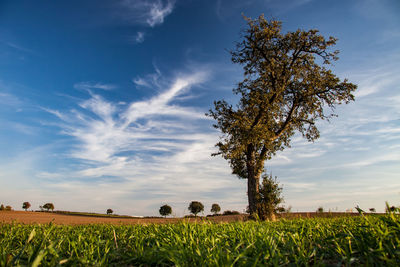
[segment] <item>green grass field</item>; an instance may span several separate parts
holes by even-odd
[[[222,224],[196,223],[163,224],[119,226],[101,225],[63,226],[49,224],[43,225],[0,224],[0,266],[26,265],[31,266],[190,266],[258,266],[273,265],[305,266],[309,265],[322,266],[364,265],[369,266],[400,266],[400,219],[397,214],[350,217],[283,220],[275,222],[247,222]]]

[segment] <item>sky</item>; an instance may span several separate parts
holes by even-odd
[[[142,216],[158,215],[160,205],[169,204],[175,217],[189,214],[187,207],[192,200],[201,201],[205,206],[205,214],[210,214],[211,203],[219,203],[222,210],[245,211],[247,204],[247,182],[232,175],[228,162],[220,157],[213,157],[220,134],[212,125],[214,121],[204,115],[213,105],[213,101],[223,99],[233,104],[238,100],[231,91],[243,78],[242,67],[231,62],[229,52],[242,37],[241,32],[247,27],[243,16],[255,18],[262,14],[282,21],[283,31],[318,29],[323,36],[336,36],[340,59],[334,63],[333,71],[340,77],[358,85],[354,102],[336,108],[337,118],[317,123],[322,136],[313,143],[306,142],[299,134],[293,137],[291,148],[287,148],[265,163],[266,171],[277,177],[283,188],[284,205],[295,211],[314,211],[321,206],[326,210],[345,211],[358,205],[365,210],[372,208],[383,212],[386,200],[393,205],[400,205],[400,2],[396,0],[338,0],[334,1],[302,0],[138,0],[22,1],[0,0],[0,202],[21,211],[23,201],[30,201],[33,210],[47,202],[53,202],[56,210],[84,211],[105,213],[110,207],[118,214]]]

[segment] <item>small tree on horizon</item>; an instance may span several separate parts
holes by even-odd
[[[108,215],[113,213],[113,210],[109,208],[109,210],[108,208],[106,212],[107,214]]]
[[[169,205],[165,204],[166,205],[161,206],[159,210],[160,215],[164,216],[166,219],[166,216],[170,215],[172,213],[172,209]]]
[[[29,209],[31,206],[32,205],[28,202],[23,202],[22,208],[25,209],[26,212],[28,208]]]
[[[8,204],[5,208],[6,211],[12,211],[12,207],[9,205]]]
[[[0,211],[6,210],[5,209],[4,204],[1,204],[0,207]]]
[[[204,206],[201,202],[197,201],[192,201],[189,206],[188,209],[191,213],[193,213],[197,218],[197,214],[200,212],[204,211]]]
[[[51,208],[52,212],[54,209],[54,204],[52,203],[47,203],[42,206],[44,207],[42,208],[47,209],[48,212]]]
[[[211,212],[215,213],[213,214],[215,215],[219,213],[221,209],[219,205],[220,204],[215,203],[213,205],[212,203]]]

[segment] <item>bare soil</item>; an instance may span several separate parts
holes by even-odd
[[[165,223],[176,223],[184,221],[187,222],[209,222],[226,223],[238,221],[244,221],[248,220],[248,215],[243,214],[237,215],[216,216],[208,217],[186,218],[124,218],[102,217],[90,216],[72,215],[60,214],[49,212],[13,211],[0,211],[0,223],[14,223],[12,222],[27,224],[43,224],[50,223],[71,225],[92,224],[142,224]],[[293,213],[277,214],[277,219],[311,218],[316,217],[324,217],[357,216],[360,214],[354,213],[334,212],[330,213],[302,212],[297,212]]]
[[[43,224],[50,223],[71,225],[90,224],[142,224],[165,223],[176,223],[184,221],[194,222],[197,221],[226,222],[243,221],[247,219],[247,215],[240,215],[218,216],[212,217],[182,218],[124,218],[102,217],[91,216],[71,215],[60,214],[48,212],[14,211],[0,211],[0,223],[11,223],[13,222],[27,224]]]

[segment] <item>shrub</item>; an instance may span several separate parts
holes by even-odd
[[[318,208],[316,212],[319,213],[323,213],[324,211],[323,207],[321,206],[319,207]]]
[[[376,209],[374,208],[370,208],[369,211],[373,213],[377,212],[376,211]]]
[[[188,210],[196,216],[197,216],[198,213],[204,211],[204,205],[200,202],[196,201],[192,201],[189,206],[188,209]]]
[[[172,212],[172,208],[168,205],[164,205],[160,207],[159,211],[160,215],[161,215],[165,217],[171,214]]]
[[[109,210],[108,208],[106,212],[108,213],[106,214],[112,214],[113,212],[113,210],[109,208]]]
[[[223,215],[238,215],[241,213],[237,211],[233,211],[227,210],[223,212]]]
[[[283,202],[283,198],[281,197],[282,187],[279,187],[279,183],[277,181],[277,177],[273,178],[272,175],[264,174],[262,177],[262,181],[259,188],[259,192],[257,200],[257,213],[259,218],[263,220],[272,219],[277,211],[278,209],[278,205]]]
[[[12,207],[8,205],[5,207],[6,212],[7,211],[12,211]]]
[[[221,209],[219,205],[215,203],[216,204],[212,204],[211,211],[212,213],[213,211],[214,215],[218,214],[218,211],[219,213]]]
[[[5,208],[3,204],[1,204],[0,207],[0,211],[6,210],[5,209]]]
[[[28,208],[29,209],[31,206],[32,205],[28,202],[23,202],[22,208],[25,209],[26,212]]]

